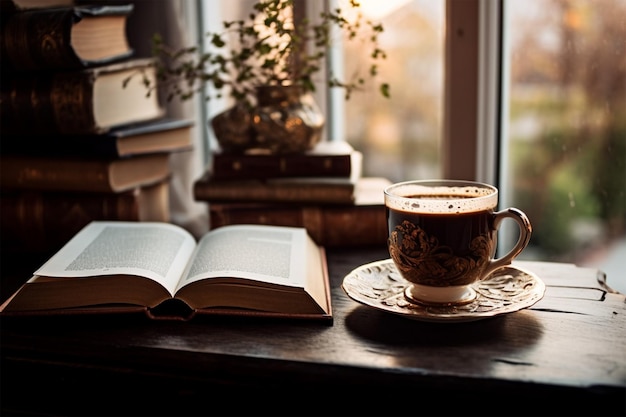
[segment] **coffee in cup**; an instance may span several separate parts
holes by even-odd
[[[463,304],[471,302],[476,296],[473,284],[487,277],[497,269],[510,264],[528,244],[532,233],[530,221],[520,209],[512,208],[496,211],[498,203],[498,189],[494,186],[478,182],[454,180],[417,180],[393,184],[384,190],[384,194],[388,227],[388,247],[390,256],[399,272],[410,283],[405,292],[406,299],[421,304]],[[502,257],[496,258],[497,233],[501,223],[506,218],[512,219],[518,224],[520,233],[518,240],[512,249]]]

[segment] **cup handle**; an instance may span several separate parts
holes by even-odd
[[[485,271],[483,276],[487,276],[495,270],[501,267],[509,265],[526,247],[530,240],[532,232],[532,226],[526,214],[520,210],[515,208],[508,208],[494,213],[494,225],[495,233],[498,232],[501,222],[506,218],[510,218],[516,221],[519,227],[519,232],[520,232],[518,240],[514,247],[505,255],[499,258],[490,261]]]

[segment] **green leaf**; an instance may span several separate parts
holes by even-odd
[[[389,98],[390,98],[390,87],[388,83],[384,83],[380,85],[380,92],[384,97]]]
[[[226,44],[223,40],[219,34],[213,34],[212,38],[211,39],[211,44],[219,48],[224,47]]]

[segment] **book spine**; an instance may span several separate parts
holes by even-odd
[[[26,154],[36,156],[59,157],[74,157],[108,159],[115,159],[146,154],[187,151],[193,148],[193,144],[190,134],[190,130],[194,123],[189,120],[157,119],[138,124],[116,127],[103,134],[95,135],[65,135],[52,133],[40,134],[2,134],[2,154]]]
[[[80,67],[81,62],[74,52],[71,42],[71,28],[75,21],[75,17],[72,9],[48,9],[18,12],[14,13],[3,25],[2,30],[1,47],[3,65],[13,70],[40,70],[46,68],[66,69]]]
[[[313,239],[320,245],[328,247],[386,245],[387,235],[387,225],[384,206],[380,205],[332,207],[324,206],[282,207],[257,205],[231,204],[209,204],[209,211],[210,229],[232,224],[261,224],[300,227],[305,227]]]
[[[69,70],[85,68],[118,60],[132,55],[132,50],[119,55],[101,59],[83,60],[77,55],[72,42],[72,27],[86,16],[109,15],[117,15],[128,16],[135,6],[131,4],[118,5],[77,7],[42,8],[21,10],[14,10],[3,20],[0,35],[0,51],[2,58],[2,68],[11,71]]]
[[[108,162],[104,160],[63,160],[40,158],[3,157],[0,161],[1,185],[2,189],[58,190],[75,191],[112,192],[113,188],[110,182],[110,172]]]
[[[238,201],[259,202],[311,203],[322,204],[352,204],[354,200],[354,184],[347,183],[280,182],[262,181],[258,182],[211,181],[203,181],[199,180],[194,183],[194,197],[196,201],[219,202],[234,202]]]
[[[282,177],[350,177],[352,171],[351,155],[308,155],[304,154],[284,155],[252,155],[214,154],[212,165],[213,178],[218,179],[273,178]]]
[[[105,134],[97,136],[75,135],[65,135],[52,133],[47,135],[43,134],[3,135],[3,141],[2,145],[4,154],[27,154],[35,156],[62,157],[70,156],[77,157],[110,159],[121,158],[127,156],[120,153],[118,146],[118,138],[112,137]]]
[[[0,215],[0,223],[2,230],[2,240],[5,244],[10,242],[12,248],[36,250],[41,251],[59,247],[85,226],[92,220],[119,220],[136,221],[140,220],[140,189],[119,193],[83,193],[61,192],[19,191],[9,192],[3,191],[0,197],[2,201]]]
[[[103,129],[98,126],[94,117],[93,98],[94,75],[87,71],[73,71],[69,72],[57,72],[34,77],[12,77],[3,82],[0,99],[0,117],[3,131],[10,133],[40,133],[53,132],[65,134],[86,133],[103,133]]]

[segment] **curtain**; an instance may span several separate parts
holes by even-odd
[[[193,197],[193,182],[202,175],[205,168],[205,154],[204,135],[206,121],[202,119],[199,102],[200,98],[183,102],[177,99],[168,103],[162,96],[162,101],[168,116],[190,118],[197,121],[193,130],[194,138],[194,149],[190,152],[173,153],[170,158],[172,173],[170,184],[170,204],[171,222],[182,226],[198,238],[208,230],[208,212],[206,203],[196,202]],[[135,9],[128,22],[128,37],[137,57],[149,57],[151,53],[153,33],[160,33],[166,43],[174,48],[196,44],[198,40],[198,35],[196,17],[198,13],[196,1],[182,0],[134,0]]]

